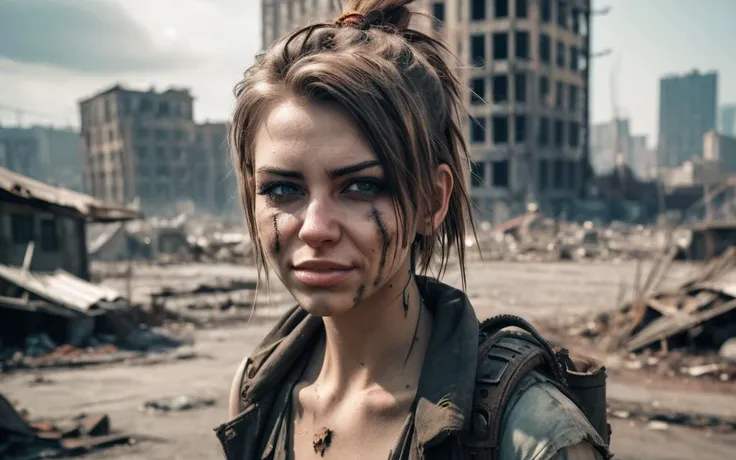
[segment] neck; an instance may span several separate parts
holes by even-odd
[[[380,291],[343,315],[323,318],[325,326],[325,351],[319,378],[327,380],[344,390],[366,388],[376,384],[386,387],[413,382],[418,381],[431,330],[431,315],[421,300],[415,277],[409,275],[408,269],[402,271]],[[408,295],[405,309],[404,295]]]

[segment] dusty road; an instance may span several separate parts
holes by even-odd
[[[233,372],[242,358],[249,353],[268,329],[268,324],[242,324],[225,328],[197,331],[194,349],[201,358],[156,365],[120,365],[72,370],[57,370],[44,373],[53,383],[33,387],[29,385],[33,375],[28,373],[12,374],[1,381],[0,386],[7,397],[41,417],[62,417],[84,412],[104,412],[110,415],[113,429],[149,437],[132,446],[125,446],[90,454],[87,459],[220,459],[223,455],[211,429],[226,419],[227,394]],[[634,265],[522,264],[498,264],[475,265],[469,272],[468,291],[476,304],[479,316],[502,312],[520,313],[532,319],[546,318],[563,313],[579,313],[612,308],[622,278],[632,281]],[[728,459],[736,450],[736,435],[716,434],[676,427],[663,431],[651,431],[641,423],[613,420],[613,450],[619,459]],[[664,406],[683,409],[696,409],[721,415],[736,415],[736,396],[716,393],[696,393],[672,390],[660,391],[611,377],[608,395],[615,398],[648,401],[656,398]],[[139,409],[146,400],[182,395],[214,397],[218,402],[216,406],[156,416]],[[687,275],[688,267],[678,266],[671,272],[675,278]]]

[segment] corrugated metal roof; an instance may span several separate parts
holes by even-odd
[[[17,173],[6,168],[0,167],[0,189],[25,200],[38,200],[53,205],[73,210],[92,220],[105,221],[131,220],[142,217],[140,211],[107,203],[91,196],[48,184]]]
[[[60,305],[82,312],[88,312],[101,301],[112,302],[123,298],[118,292],[108,287],[93,284],[72,275],[62,270],[58,270],[51,274],[32,273],[21,269],[0,264],[0,277],[45,300]]]

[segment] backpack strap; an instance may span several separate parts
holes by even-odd
[[[563,369],[557,354],[529,323],[518,317],[507,315],[500,315],[487,320],[480,325],[480,341],[474,398],[469,430],[462,435],[464,458],[476,460],[499,460],[503,414],[512,394],[524,376],[535,370],[541,370],[548,374],[555,375],[555,381],[564,382]],[[507,332],[502,329],[515,325],[526,332]]]

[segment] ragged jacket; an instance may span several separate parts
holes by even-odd
[[[433,314],[433,328],[419,381],[416,410],[408,419],[389,460],[456,460],[463,459],[459,435],[467,429],[471,410],[478,352],[478,321],[467,297],[462,291],[428,278],[419,278],[419,286],[425,304]],[[284,425],[290,422],[282,415],[291,395],[291,390],[322,332],[323,321],[297,306],[288,312],[276,325],[241,367],[239,415],[215,429],[228,460],[290,459],[284,440]],[[604,458],[599,452],[607,451],[603,441],[576,405],[540,374],[531,373],[519,385],[503,413],[500,459],[509,460],[595,460]]]

